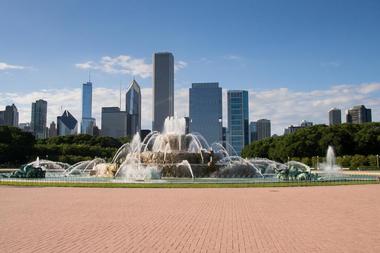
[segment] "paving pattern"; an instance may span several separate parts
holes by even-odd
[[[217,189],[125,189],[0,187],[0,252],[168,252],[354,252],[380,252],[380,185],[363,185],[361,186],[340,186],[318,187]]]

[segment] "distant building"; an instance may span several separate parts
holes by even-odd
[[[82,112],[81,129],[80,133],[82,134],[86,134],[93,135],[93,127],[95,124],[95,120],[92,116],[92,84],[90,81],[86,83],[83,83],[82,88]]]
[[[222,127],[222,144],[225,149],[227,147],[226,142],[227,144],[227,127]]]
[[[372,120],[371,109],[367,109],[364,105],[357,105],[359,106],[354,106],[353,108],[348,110],[346,116],[346,122],[348,123],[359,124],[363,123],[372,122]]]
[[[335,125],[340,125],[342,121],[341,120],[341,110],[336,108],[333,108],[329,110],[329,124],[330,126]]]
[[[222,89],[216,81],[215,83],[193,83],[191,88],[189,90],[189,106],[190,128],[190,132],[197,132],[201,134],[207,141],[210,145],[215,142],[220,142],[222,139]]]
[[[0,111],[0,126],[3,125],[9,126],[18,127],[19,115],[17,108],[14,104],[10,105],[7,105],[4,111]]]
[[[133,79],[133,80],[128,89],[126,95],[126,101],[127,123],[127,134],[128,136],[132,136],[140,132],[141,128],[141,92],[139,84]]]
[[[271,124],[270,120],[266,119],[261,119],[256,122],[257,132],[257,139],[260,140],[271,137]]]
[[[257,122],[250,122],[250,141],[251,143],[258,140],[257,131]]]
[[[301,122],[301,127],[309,127],[313,126],[313,122],[308,121],[304,120]]]
[[[32,103],[31,125],[31,126],[34,136],[38,139],[42,139],[47,137],[46,127],[47,121],[47,102],[44,100],[40,99],[35,102]]]
[[[304,120],[302,121],[300,126],[295,126],[291,125],[287,128],[284,131],[285,136],[286,134],[290,134],[295,132],[299,130],[300,129],[313,126],[313,122],[309,122],[309,121]]]
[[[161,132],[163,129],[165,119],[169,116],[174,116],[174,58],[172,53],[163,52],[165,53],[155,53],[153,56],[153,115],[152,130]]]
[[[228,121],[228,128],[229,132],[228,137],[228,142],[239,156],[245,145],[249,144],[249,110],[248,91],[240,90],[230,90],[227,94]]]
[[[57,133],[59,136],[76,135],[78,132],[78,122],[74,117],[69,111],[65,110],[62,116],[58,116],[57,119]]]
[[[31,126],[31,124],[29,123],[19,123],[18,127],[24,132],[34,133],[33,132]]]
[[[151,133],[151,130],[147,129],[142,129],[140,132],[140,137],[142,142],[146,137],[147,135]]]
[[[101,120],[101,135],[104,136],[108,136],[116,138],[123,137],[127,136],[127,113],[124,111],[120,111],[120,107],[103,107],[102,109]]]
[[[101,131],[100,130],[95,124],[93,127],[93,136],[100,136]]]
[[[185,119],[185,134],[191,133],[190,132],[190,118],[188,117],[184,117]]]
[[[52,121],[49,128],[49,133],[48,137],[51,138],[49,137],[53,137],[57,136],[57,129],[56,125],[54,121]]]

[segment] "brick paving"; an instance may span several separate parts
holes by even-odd
[[[0,187],[0,252],[293,252],[380,252],[380,185],[286,188],[203,189],[116,189]]]

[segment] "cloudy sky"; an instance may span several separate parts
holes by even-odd
[[[78,120],[81,116],[81,83],[87,81],[89,70],[94,86],[93,111],[99,125],[101,106],[119,106],[119,89],[120,83],[124,92],[134,76],[143,89],[143,127],[151,128],[152,64],[152,53],[159,51],[172,51],[175,58],[175,84],[176,90],[175,109],[178,116],[188,115],[188,90],[192,82],[218,81],[224,89],[245,89],[250,91],[250,120],[265,118],[272,120],[274,133],[281,134],[285,126],[307,120],[317,123],[327,123],[328,117],[327,112],[332,106],[345,110],[357,104],[363,104],[373,109],[373,119],[380,121],[380,1],[373,0],[353,1],[348,0],[232,1],[169,1],[96,1],[0,0],[0,108],[14,102],[20,111],[20,122],[30,122],[30,108],[33,101],[40,98],[48,100],[48,121],[54,121],[64,108],[70,110]]]

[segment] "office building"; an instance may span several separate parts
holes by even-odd
[[[249,108],[248,91],[238,90],[230,90],[227,94],[228,121],[228,132],[229,130],[228,138],[228,142],[232,147],[235,152],[239,155],[244,147],[245,145],[249,144]]]
[[[189,106],[190,128],[190,132],[197,132],[201,134],[206,140],[210,145],[215,142],[220,142],[222,139],[222,89],[217,82],[213,83],[193,83],[191,88],[189,90]]]
[[[62,116],[58,116],[57,119],[57,132],[58,136],[75,135],[78,133],[78,122],[74,117],[69,111],[65,110]]]
[[[10,105],[7,105],[4,111],[0,111],[0,126],[2,125],[9,126],[18,127],[19,115],[17,108],[14,104]]]
[[[260,140],[271,137],[271,124],[270,120],[266,119],[259,119],[261,120],[257,120],[256,124],[257,132],[257,139]]]
[[[104,136],[108,136],[116,138],[123,137],[127,136],[127,113],[124,111],[120,111],[120,107],[103,107],[102,109],[101,120],[101,135]]]
[[[127,90],[126,97],[126,101],[127,123],[127,134],[128,136],[132,136],[140,132],[141,128],[141,92],[139,84],[133,79],[132,83],[130,85]]]
[[[286,134],[284,135],[294,133],[300,129],[313,126],[313,122],[308,121],[304,120],[303,120],[299,126],[290,125],[289,127],[284,130],[284,134]]]
[[[227,134],[228,130],[227,127],[222,127],[222,144],[225,149],[227,146]]]
[[[165,52],[163,53],[155,53],[153,56],[153,118],[152,127],[153,131],[162,131],[165,119],[170,116],[174,116],[174,56],[170,53]]]
[[[90,81],[86,83],[83,83],[82,88],[82,112],[81,129],[80,133],[82,134],[86,134],[93,135],[93,127],[95,124],[95,120],[92,116],[92,84]]]
[[[31,127],[34,135],[37,139],[42,139],[47,137],[46,127],[47,119],[47,102],[44,100],[40,99],[32,103],[31,123]]]
[[[348,123],[359,124],[363,123],[372,122],[372,120],[371,109],[367,109],[364,105],[357,105],[359,106],[354,106],[353,108],[348,110],[346,114],[346,122]]]
[[[336,108],[332,108],[331,110],[330,108],[329,115],[329,124],[330,126],[335,125],[340,125],[341,123],[341,110]]]
[[[54,121],[52,121],[49,128],[49,132],[48,137],[51,138],[49,137],[53,137],[57,136],[57,129],[56,125]]]
[[[28,122],[26,123],[19,123],[18,127],[24,132],[34,133],[33,132],[31,126],[32,125]]]
[[[258,140],[257,131],[257,122],[250,122],[250,141],[251,143]]]

